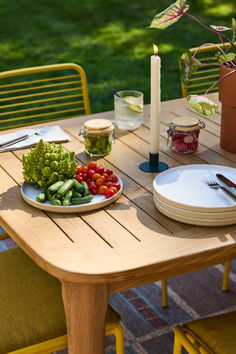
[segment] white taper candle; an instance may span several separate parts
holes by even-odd
[[[160,100],[161,97],[160,92],[160,74],[161,60],[159,56],[155,54],[151,56],[151,121],[150,123],[151,133],[150,152],[154,154],[159,152],[160,136],[160,107],[161,109]],[[155,52],[155,48],[157,51],[157,46],[153,45],[154,47],[154,54]]]

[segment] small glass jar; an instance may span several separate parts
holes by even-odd
[[[179,153],[187,154],[191,154],[197,151],[198,147],[200,129],[205,127],[205,123],[195,118],[191,117],[178,117],[174,119],[168,124],[169,128],[167,132],[168,134],[168,142],[171,137],[171,143],[172,151]]]
[[[83,127],[80,131],[79,135],[83,135],[85,143],[85,151],[91,156],[104,156],[110,153],[112,148],[112,143],[114,132],[114,126],[111,121],[104,119],[93,119],[85,122]]]

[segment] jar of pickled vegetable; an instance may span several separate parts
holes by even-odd
[[[205,123],[195,118],[191,117],[177,117],[172,120],[172,122],[168,124],[169,128],[167,132],[168,134],[168,142],[171,137],[171,146],[173,151],[178,153],[189,154],[196,152],[198,146],[200,129],[205,127]]]
[[[111,121],[104,119],[93,119],[85,122],[83,127],[80,131],[79,135],[83,135],[85,143],[85,151],[91,156],[102,156],[106,155],[110,153],[112,148],[112,143],[114,132],[114,126]]]

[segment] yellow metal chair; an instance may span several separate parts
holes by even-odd
[[[193,56],[197,51],[196,57],[202,64],[201,68],[200,66],[197,71],[193,73],[191,78],[187,84],[181,81],[182,96],[185,97],[192,94],[204,94],[207,89],[219,78],[219,74],[220,66],[214,64],[220,64],[215,57],[215,53],[219,52],[219,47],[223,49],[225,48],[229,48],[231,44],[224,44],[220,43],[216,45],[211,45],[200,47],[195,47],[190,49],[190,52]],[[209,92],[215,92],[219,90],[219,86],[218,84],[212,88]]]
[[[65,63],[52,65],[33,67],[7,71],[0,73],[0,130],[4,130],[24,126],[79,116],[91,114],[86,75],[82,67],[73,63]],[[6,233],[0,230],[0,240],[10,237]]]
[[[181,354],[183,346],[189,354],[231,354],[236,353],[236,310],[231,312],[211,317],[204,318],[186,323],[180,326],[178,325],[174,327],[175,336],[173,354]]]
[[[87,80],[84,70],[79,65],[72,63],[66,63],[64,64],[59,64],[35,67],[8,71],[0,73],[0,130],[4,130],[12,128],[35,124],[89,114],[90,114],[90,107],[87,86]]]
[[[16,248],[0,253],[0,353],[3,354],[9,353],[13,354],[48,354],[66,348],[67,346],[66,324],[64,310],[61,293],[61,285],[58,279],[54,278],[39,267],[19,248]],[[121,319],[118,313],[109,305],[106,317],[105,335],[114,334],[116,337],[116,350],[117,354],[124,354],[124,346],[123,331],[120,322]]]

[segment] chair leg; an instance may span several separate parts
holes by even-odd
[[[229,261],[228,260],[225,264],[224,276],[223,281],[222,287],[222,291],[227,291],[228,289],[228,283],[230,271],[231,262]]]
[[[182,346],[181,342],[180,342],[178,337],[176,335],[174,341],[173,354],[181,354],[182,352]]]
[[[116,354],[124,354],[124,341],[123,328],[121,324],[117,322],[113,322],[105,326],[105,334],[106,336],[112,334],[115,336],[116,340]]]
[[[162,295],[162,307],[164,308],[168,307],[168,301],[167,286],[167,279],[165,279],[161,281]]]

